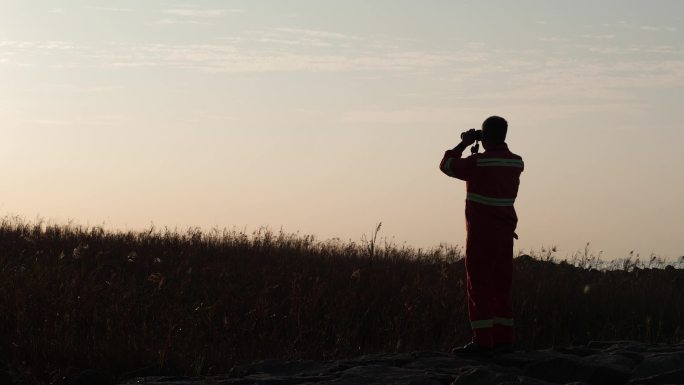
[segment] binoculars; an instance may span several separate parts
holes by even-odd
[[[462,140],[469,137],[476,141],[482,141],[482,134],[483,134],[482,130],[477,130],[473,128],[465,132],[461,133],[460,137]]]

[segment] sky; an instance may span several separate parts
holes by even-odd
[[[684,184],[681,109],[684,92],[684,1],[598,1],[294,0],[211,1],[207,0],[33,1],[1,0],[0,36],[0,214],[126,230],[171,227],[234,228],[251,231],[260,227],[358,241],[382,221],[380,237],[400,245],[429,248],[442,244],[463,245],[465,184],[442,174],[437,168],[445,150],[456,146],[461,132],[479,125],[490,115],[501,115],[509,121],[508,145],[526,160],[516,207],[519,217],[517,251],[526,252],[556,245],[560,258],[586,248],[609,259],[635,254],[674,258],[684,255]]]

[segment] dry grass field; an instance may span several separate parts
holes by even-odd
[[[463,259],[459,248],[442,246],[425,251],[380,242],[376,235],[358,242],[334,240],[320,241],[309,235],[279,233],[264,229],[248,234],[235,230],[209,232],[157,230],[142,232],[107,232],[97,227],[32,223],[7,217],[0,224],[0,369],[40,384],[58,383],[86,369],[98,369],[113,381],[154,371],[183,374],[210,374],[228,371],[234,365],[267,358],[341,358],[371,353],[422,350],[446,350],[469,339]],[[552,249],[517,257],[514,264],[514,299],[516,327],[522,347],[583,344],[591,340],[628,339],[649,342],[681,342],[684,338],[684,276],[682,259],[670,265],[653,258],[641,263],[635,256],[606,262],[586,250],[560,262]]]

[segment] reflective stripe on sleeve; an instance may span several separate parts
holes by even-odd
[[[471,201],[480,203],[485,205],[494,206],[513,206],[515,198],[495,198],[489,197],[474,193],[468,192],[466,199]]]
[[[490,167],[494,166],[507,167],[512,167],[523,168],[524,164],[522,160],[518,159],[494,158],[481,158],[477,160],[477,167]]]
[[[512,326],[510,327],[514,326],[514,322],[513,318],[506,318],[500,317],[496,317],[492,320],[495,325]]]
[[[480,320],[472,321],[470,322],[471,326],[472,329],[476,329],[489,328],[493,327],[494,323],[493,319],[488,319],[486,320]]]
[[[442,171],[446,173],[447,175],[452,176],[453,176],[450,169],[451,161],[452,163],[453,158],[448,158],[444,163]]]

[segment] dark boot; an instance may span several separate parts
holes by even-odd
[[[451,351],[451,353],[456,355],[463,356],[477,356],[481,357],[485,356],[486,357],[492,355],[492,348],[486,347],[479,345],[474,342],[471,342],[463,346],[458,347],[454,347]]]

